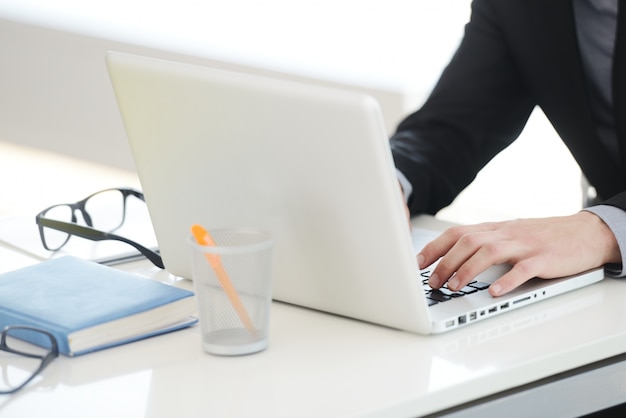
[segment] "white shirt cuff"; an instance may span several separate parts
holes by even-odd
[[[623,266],[626,259],[626,211],[616,207],[608,205],[596,205],[583,210],[593,213],[602,219],[608,226],[616,238],[622,258],[622,264],[613,264],[605,266],[606,273],[616,277],[625,277],[626,275]]]
[[[408,201],[412,193],[412,186],[411,184],[406,177],[400,170],[396,169],[396,174],[403,191],[405,203],[408,203]]]

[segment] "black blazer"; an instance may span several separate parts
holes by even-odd
[[[392,151],[396,165],[413,185],[414,191],[409,207],[412,213],[434,213],[451,202],[474,178],[478,171],[494,156],[518,137],[535,105],[540,106],[578,162],[583,172],[605,202],[626,210],[626,167],[614,163],[597,135],[589,104],[575,30],[572,0],[474,0],[471,18],[460,46],[423,107],[402,122],[391,139]],[[621,150],[621,161],[626,162],[626,94],[614,94],[617,127]],[[614,56],[615,65],[625,65],[614,70],[617,77],[614,87],[623,80],[626,85],[626,53]],[[622,30],[617,37],[626,35],[626,25],[618,25]]]

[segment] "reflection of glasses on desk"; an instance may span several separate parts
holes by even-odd
[[[0,383],[0,394],[10,394],[18,391],[40,374],[44,368],[54,360],[59,354],[57,341],[53,335],[41,329],[25,326],[6,326],[0,335],[0,351],[13,354],[10,358],[0,357],[1,372]],[[42,347],[20,343],[16,340],[26,338],[26,332],[29,340],[38,341]]]
[[[72,235],[95,241],[112,240],[124,242],[134,247],[159,268],[165,268],[160,255],[154,251],[143,246],[134,241],[112,233],[123,225],[126,215],[127,198],[133,196],[145,202],[144,197],[140,191],[128,188],[106,189],[95,193],[80,201],[72,204],[61,204],[52,206],[39,213],[36,217],[42,243],[45,248],[50,251],[56,251],[62,248],[68,241]],[[79,218],[76,213],[80,213],[80,217],[85,225],[78,224]]]

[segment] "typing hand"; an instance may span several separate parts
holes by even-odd
[[[574,274],[609,263],[619,262],[621,258],[615,237],[606,224],[594,214],[583,211],[570,216],[536,219],[525,219],[493,223],[486,223],[469,226],[457,226],[449,228],[440,236],[426,245],[417,257],[420,268],[425,268],[441,257],[440,261],[433,271],[429,283],[432,288],[439,288],[447,282],[450,290],[459,290],[475,277],[492,265],[506,263],[512,265],[512,269],[491,285],[488,291],[494,296],[505,294],[533,277],[556,278]]]

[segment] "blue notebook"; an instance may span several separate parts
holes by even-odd
[[[187,327],[197,322],[195,301],[193,292],[92,262],[68,256],[43,262],[0,275],[0,326],[13,325],[27,325],[39,327],[52,333],[57,339],[60,352],[70,357]],[[29,341],[41,345],[39,341]]]

